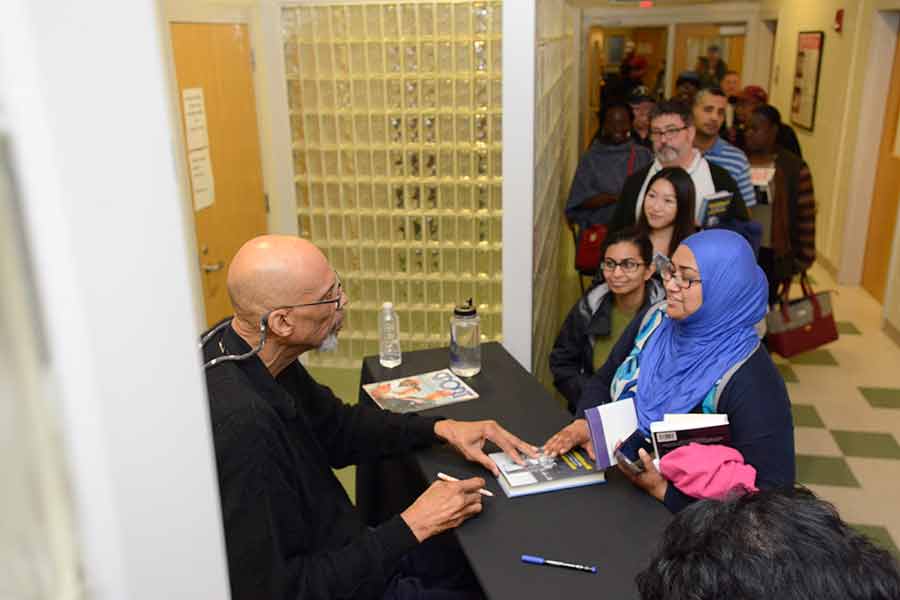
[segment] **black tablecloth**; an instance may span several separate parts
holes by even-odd
[[[608,470],[605,484],[517,498],[507,498],[491,474],[475,463],[469,463],[446,447],[436,446],[402,459],[360,465],[357,472],[357,504],[367,522],[374,525],[405,509],[441,471],[463,478],[476,475],[484,477],[495,498],[484,498],[483,512],[453,532],[489,598],[637,598],[634,576],[646,566],[670,517],[664,506],[633,486],[615,469]],[[483,371],[467,381],[481,396],[474,400],[437,408],[434,412],[449,418],[465,420],[493,419],[526,441],[539,445],[570,421],[571,417],[552,399],[543,387],[508,354],[499,343],[483,345]],[[381,381],[444,368],[448,363],[447,348],[406,353],[402,366],[389,370],[380,365],[376,356],[363,360],[361,383]],[[599,567],[596,575],[550,567],[524,564],[519,560],[523,553]],[[366,393],[360,390],[360,402],[372,403]]]

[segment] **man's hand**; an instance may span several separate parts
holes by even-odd
[[[658,500],[663,502],[668,486],[668,482],[659,472],[654,464],[652,458],[643,448],[639,450],[639,455],[644,467],[644,471],[636,475],[626,467],[620,464],[619,468],[632,483],[644,490]]]
[[[489,440],[494,443],[518,464],[525,463],[519,454],[520,450],[531,457],[537,456],[537,448],[523,441],[507,431],[493,420],[469,422],[450,420],[440,420],[435,424],[434,431],[437,436],[447,441],[468,460],[479,463],[492,472],[495,476],[499,475],[499,470],[493,462],[483,451],[484,443]]]
[[[482,497],[478,491],[485,485],[484,479],[476,477],[456,482],[435,481],[407,510],[400,514],[420,543],[423,541],[448,529],[455,528],[467,519],[482,511]]]
[[[596,460],[593,446],[591,441],[586,419],[577,419],[547,440],[544,445],[544,450],[547,455],[552,456],[557,456],[566,453],[576,446],[580,446],[586,450],[592,460]]]

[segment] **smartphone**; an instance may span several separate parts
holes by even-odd
[[[638,474],[644,471],[644,467],[639,455],[639,450],[642,448],[649,453],[653,452],[652,440],[645,436],[640,429],[636,429],[629,437],[625,439],[615,451],[614,456],[618,462],[635,474]]]

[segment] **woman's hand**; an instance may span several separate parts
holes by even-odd
[[[596,460],[593,447],[591,441],[587,421],[583,418],[577,419],[547,440],[543,447],[545,454],[554,457],[566,453],[576,446],[580,446],[586,450],[592,460]]]
[[[668,482],[660,473],[655,466],[651,457],[644,449],[639,449],[639,456],[645,470],[639,474],[635,474],[627,467],[619,463],[619,468],[632,483],[645,491],[658,500],[662,502],[665,496],[668,486]]]

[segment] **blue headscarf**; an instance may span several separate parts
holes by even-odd
[[[641,352],[636,398],[636,409],[641,430],[649,431],[650,423],[662,420],[665,413],[687,413],[703,400],[718,380],[735,364],[749,355],[759,343],[754,325],[763,319],[767,310],[768,286],[766,276],[758,266],[751,248],[741,235],[724,229],[704,230],[687,238],[681,243],[691,249],[698,263],[703,295],[702,304],[696,312],[681,320],[664,318]]]

